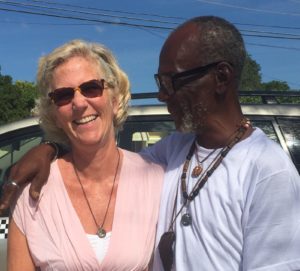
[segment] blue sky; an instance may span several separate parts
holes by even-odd
[[[0,57],[1,73],[11,75],[14,80],[21,80],[34,81],[39,57],[71,39],[79,38],[102,43],[111,49],[117,58],[121,66],[128,74],[132,84],[132,93],[156,91],[153,75],[157,70],[159,51],[170,30],[161,28],[172,28],[186,19],[201,15],[214,15],[223,17],[233,23],[242,31],[248,52],[260,64],[263,81],[279,80],[286,81],[292,89],[300,89],[300,0],[213,0],[127,0],[91,1],[93,0],[77,1],[64,0],[34,1],[18,0],[4,1],[0,0]],[[22,10],[28,12],[45,13],[63,16],[79,17],[87,19],[98,20],[98,22],[83,21],[11,12],[2,9]],[[155,26],[157,28],[145,28],[141,26],[128,26],[99,22],[101,21]],[[95,8],[89,10],[83,7]],[[273,36],[268,39],[264,36]],[[95,15],[86,13],[98,13]]]

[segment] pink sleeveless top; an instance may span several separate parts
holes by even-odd
[[[48,183],[43,187],[40,199],[37,204],[29,198],[29,186],[26,186],[19,198],[13,213],[13,217],[17,225],[27,238],[30,251],[35,264],[43,270],[104,270],[116,270],[120,271],[139,270],[146,270],[152,255],[154,244],[163,176],[163,170],[160,166],[145,161],[137,154],[123,150],[124,156],[120,174],[111,239],[107,253],[103,261],[99,263],[69,198],[56,161],[52,163]]]

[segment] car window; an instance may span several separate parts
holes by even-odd
[[[128,118],[123,130],[118,133],[118,145],[125,149],[137,152],[145,147],[150,146],[162,138],[175,131],[175,127],[173,122],[169,116],[165,116],[163,115],[159,116],[133,116]],[[280,145],[291,158],[300,173],[300,118],[267,116],[248,116],[252,122],[253,126],[258,127],[264,131],[268,137]]]
[[[154,144],[162,138],[166,136],[175,130],[175,126],[173,122],[169,117],[163,116],[150,116],[146,118],[142,117],[129,117],[127,121],[124,126],[124,129],[118,133],[118,145],[123,148],[129,150],[137,152],[141,150],[144,147],[150,146]]]
[[[300,119],[298,118],[286,118],[280,117],[282,118],[278,118],[278,122],[286,143],[289,151],[294,162],[300,173]]]
[[[33,125],[27,127],[10,131],[6,133],[0,134],[0,185],[3,181],[6,173],[6,171],[9,167],[15,163],[29,150],[34,146],[40,144],[43,135],[42,131],[38,125]]]

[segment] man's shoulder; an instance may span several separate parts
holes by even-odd
[[[278,171],[297,171],[294,169],[294,165],[291,159],[288,155],[278,143],[270,139],[263,131],[258,128],[256,128],[249,143],[247,153],[247,157],[252,160],[255,164],[258,170],[267,174],[271,172]]]

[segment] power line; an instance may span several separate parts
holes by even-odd
[[[135,27],[142,29],[150,29],[171,30],[174,28],[158,25],[160,26],[154,25],[149,25],[133,23],[118,21],[110,21],[90,18],[86,18],[75,16],[66,15],[60,14],[40,12],[36,12],[32,11],[0,8],[2,10],[12,12],[24,13],[32,15],[38,15],[43,16],[54,17],[64,19],[68,19],[86,21],[94,23],[100,23],[118,25],[128,26]],[[263,31],[253,30],[243,30],[243,29],[239,31],[241,31],[244,36],[252,37],[265,38],[279,39],[294,40],[300,40],[300,36],[295,34],[289,33],[283,33]],[[47,7],[21,3],[17,3],[12,1],[6,1],[0,0],[3,4],[9,5],[26,7],[30,6],[31,7],[54,10],[83,13],[89,15],[104,15],[102,14],[92,13],[88,12],[88,13],[81,11],[80,12],[73,10],[69,10],[58,8],[49,8]],[[116,17],[120,20],[120,16],[113,16]],[[127,19],[136,19],[132,18],[124,17]],[[154,21],[157,22],[166,23],[161,21]]]
[[[198,0],[196,1],[208,4],[216,5],[233,8],[240,9],[257,12],[266,13],[276,14],[281,15],[296,16],[300,16],[300,13],[296,13],[284,12],[280,11],[266,10],[254,8],[247,7],[235,5],[218,2],[216,2],[208,0]]]
[[[242,23],[235,22],[232,24],[239,25],[249,26],[256,27],[272,28],[281,29],[298,30],[300,30],[300,27],[293,27],[287,26],[271,25],[258,24],[254,24]]]
[[[59,26],[63,25],[64,26],[92,26],[97,25],[99,24],[91,23],[39,23],[29,22],[31,23],[26,22],[26,24],[31,25],[48,25]],[[292,50],[300,51],[300,48],[284,46],[268,45],[269,44],[254,43],[244,41],[246,45],[250,45],[262,47],[266,47],[279,49]],[[160,35],[155,32],[154,32],[149,29],[141,28],[141,29],[154,36],[164,39],[166,37],[164,36]],[[0,21],[0,23],[5,23],[20,24],[24,22],[19,21]]]
[[[291,33],[284,33],[276,32],[262,31],[254,30],[244,29],[240,29],[241,32],[258,33],[258,34],[269,35],[271,37],[275,36],[278,37],[288,38],[295,39],[299,39],[300,37],[300,35],[298,35]]]
[[[187,19],[183,17],[173,16],[168,16],[156,14],[146,13],[142,13],[123,11],[119,10],[105,9],[101,9],[94,7],[90,7],[67,4],[62,4],[62,3],[46,1],[38,0],[28,0],[26,1],[32,2],[36,2],[45,3],[53,5],[63,6],[76,8],[85,9],[95,10],[108,12],[112,12],[124,14],[134,15],[145,16],[149,16],[154,17],[172,19],[185,20]]]
[[[268,38],[276,39],[293,40],[300,40],[300,36],[298,35],[287,37],[289,36],[281,35],[271,35],[255,34],[249,34],[243,33],[243,29],[241,32],[242,32],[243,36],[251,37]]]
[[[108,9],[102,9],[94,7],[78,6],[79,5],[64,4],[56,2],[45,1],[39,0],[26,0],[30,2],[35,2],[46,3],[48,4],[62,6],[71,7],[83,9],[87,9],[103,11],[125,14],[135,15],[142,16],[149,16],[161,18],[174,19],[184,21],[185,21],[189,18],[185,17],[171,16],[157,14],[143,13],[124,11]],[[236,22],[235,25],[239,25],[250,26],[259,27],[274,28],[278,29],[278,28],[294,30],[300,30],[300,27],[295,27],[278,25],[274,25],[254,24],[242,23]]]
[[[167,30],[171,30],[174,28],[161,26],[146,25],[130,23],[113,21],[109,21],[97,19],[85,18],[70,16],[55,14],[51,14],[47,13],[30,11],[20,10],[11,9],[5,8],[1,8],[0,6],[0,10],[4,11],[20,13],[28,14],[33,15],[37,15],[57,18],[66,19],[76,20],[93,22],[100,23],[115,25],[129,26],[141,28],[141,27],[145,28],[149,28]]]
[[[281,46],[271,45],[256,43],[252,43],[246,42],[246,45],[250,45],[262,47],[274,48],[279,49],[293,50],[300,51],[300,48],[293,47],[289,47]]]
[[[143,13],[124,11],[108,9],[102,9],[94,7],[86,7],[77,5],[65,4],[54,2],[39,0],[27,0],[27,2],[42,3],[59,6],[62,6],[75,8],[79,8],[81,11],[70,10],[64,9],[59,9],[61,10],[73,12],[79,12],[83,13],[82,10],[85,9],[89,10],[93,10],[117,13],[134,15],[143,16],[149,16],[161,18],[174,19],[183,21],[189,19],[184,17],[160,15],[158,14]],[[300,27],[282,26],[278,25],[274,25],[254,24],[240,23],[236,22],[235,25],[240,25],[256,27],[272,28],[281,29],[300,30]],[[124,17],[117,15],[106,14],[94,13],[89,13],[85,12],[86,14],[90,14],[106,16],[114,16],[118,18],[122,18],[136,20],[140,20],[144,21],[149,20],[144,18],[130,17]],[[152,21],[160,23],[165,23],[177,25],[179,22],[162,21],[152,20]],[[20,4],[20,3],[9,1],[0,1],[1,2],[5,3],[9,3]],[[48,9],[54,9],[52,8],[46,7],[44,6],[39,6]],[[23,3],[21,4],[25,5],[27,4]]]
[[[111,17],[121,19],[131,20],[147,22],[156,23],[170,24],[177,25],[178,23],[166,21],[161,21],[152,19],[148,19],[133,17],[129,17],[117,15],[101,13],[91,12],[79,10],[73,10],[60,8],[54,7],[50,7],[38,5],[22,3],[19,3],[11,1],[6,1],[0,0],[3,4],[19,7],[32,7],[37,8],[41,10],[51,10],[67,12],[82,14],[87,15],[94,15],[106,17]]]
[[[42,25],[59,26],[90,26],[97,25],[99,24],[91,23],[49,23],[31,22],[26,22],[27,25]],[[25,22],[17,21],[1,21],[0,19],[0,23],[17,24],[22,24]]]
[[[21,10],[5,8],[0,8],[0,10],[4,11],[22,13],[33,15],[37,15],[44,16],[66,19],[85,21],[97,23],[101,23],[115,25],[129,26],[133,27],[144,28],[154,29],[169,30],[169,31],[174,29],[171,27],[162,26],[158,25],[149,25],[143,24],[133,23],[118,21],[112,21],[89,18],[86,18],[75,16],[57,14],[53,14],[44,12],[38,12],[25,10]],[[285,39],[300,40],[300,36],[298,35],[291,36],[293,34],[287,33],[289,34],[285,34],[277,33],[272,35],[270,34],[266,35],[258,33],[260,32],[258,31],[253,31],[255,30],[251,31],[259,34],[249,34],[243,33],[244,36],[253,37],[267,38],[280,39]],[[242,33],[245,30],[241,30]],[[0,0],[0,2],[4,2],[2,1]]]

